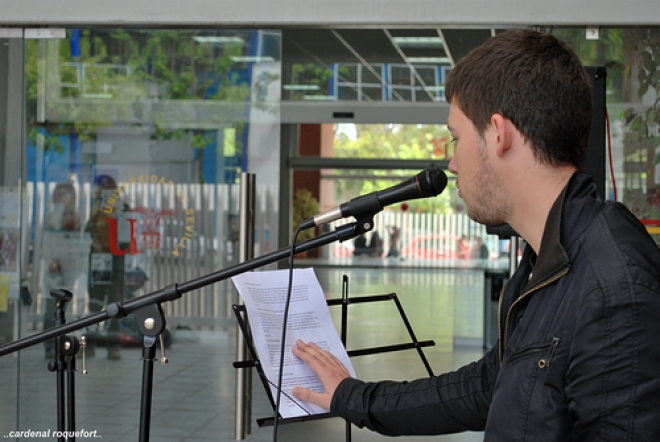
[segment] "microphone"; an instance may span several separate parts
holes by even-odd
[[[445,188],[447,184],[447,178],[444,171],[432,165],[415,176],[389,188],[354,198],[338,207],[330,209],[304,221],[300,225],[301,230],[329,223],[333,221],[351,216],[356,217],[363,214],[373,214],[379,212],[386,206],[413,199],[432,197],[439,195]]]

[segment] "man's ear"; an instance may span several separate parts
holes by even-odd
[[[491,116],[490,127],[491,132],[490,135],[495,148],[495,154],[500,157],[504,155],[511,146],[512,138],[511,128],[512,130],[512,123],[500,114],[496,113]]]

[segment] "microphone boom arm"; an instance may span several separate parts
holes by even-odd
[[[0,357],[66,334],[104,321],[108,319],[124,317],[136,311],[137,317],[142,309],[152,311],[155,304],[159,308],[161,302],[178,300],[183,294],[209,285],[256,268],[288,258],[290,254],[290,246],[270,253],[191,280],[180,284],[174,283],[162,289],[118,303],[112,303],[104,310],[88,316],[49,329],[22,339],[0,346]],[[294,245],[294,253],[296,254],[318,248],[336,241],[341,242],[355,238],[360,235],[369,231],[373,228],[373,214],[366,214],[358,217],[356,222],[339,226],[334,230]],[[165,322],[163,317],[163,321],[154,328],[147,330],[142,327],[141,321],[137,321],[141,332],[147,336],[156,336],[164,330]]]

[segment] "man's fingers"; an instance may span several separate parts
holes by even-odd
[[[306,344],[299,340],[298,340],[295,347],[293,347],[293,354],[298,357],[313,368],[317,367],[321,365],[325,366],[328,362],[328,358],[325,351],[313,343]]]
[[[313,391],[307,388],[297,386],[292,389],[292,393],[295,397],[304,401],[310,401],[311,395]]]
[[[326,351],[322,349],[312,342],[308,345],[315,351],[315,354],[326,366],[334,368],[335,373],[345,375],[345,377],[351,376],[344,365],[335,355],[330,352]]]
[[[299,339],[293,349],[293,353],[307,364],[313,369],[320,366],[331,367],[339,371],[346,371],[344,365],[331,353],[320,348],[319,346],[312,342],[306,344]]]
[[[330,408],[331,396],[326,393],[319,393],[309,389],[302,387],[293,387],[292,393],[295,397],[303,401],[316,404],[327,410],[331,409]]]
[[[305,343],[298,340],[292,350],[294,355],[304,362],[316,373],[324,388],[324,392],[320,393],[301,387],[294,387],[293,394],[297,397],[305,401],[316,404],[329,410],[332,397],[338,385],[346,378],[350,377],[350,374],[344,365],[331,353],[322,349],[317,345],[313,343]]]

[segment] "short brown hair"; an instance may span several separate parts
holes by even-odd
[[[446,85],[445,94],[449,102],[455,102],[476,127],[480,134],[485,130],[493,114],[498,113],[510,120],[531,143],[539,160],[552,165],[573,165],[580,169],[584,166],[593,111],[593,101],[591,81],[583,65],[574,51],[563,42],[550,34],[528,30],[505,31],[493,37],[461,59],[452,70]]]

